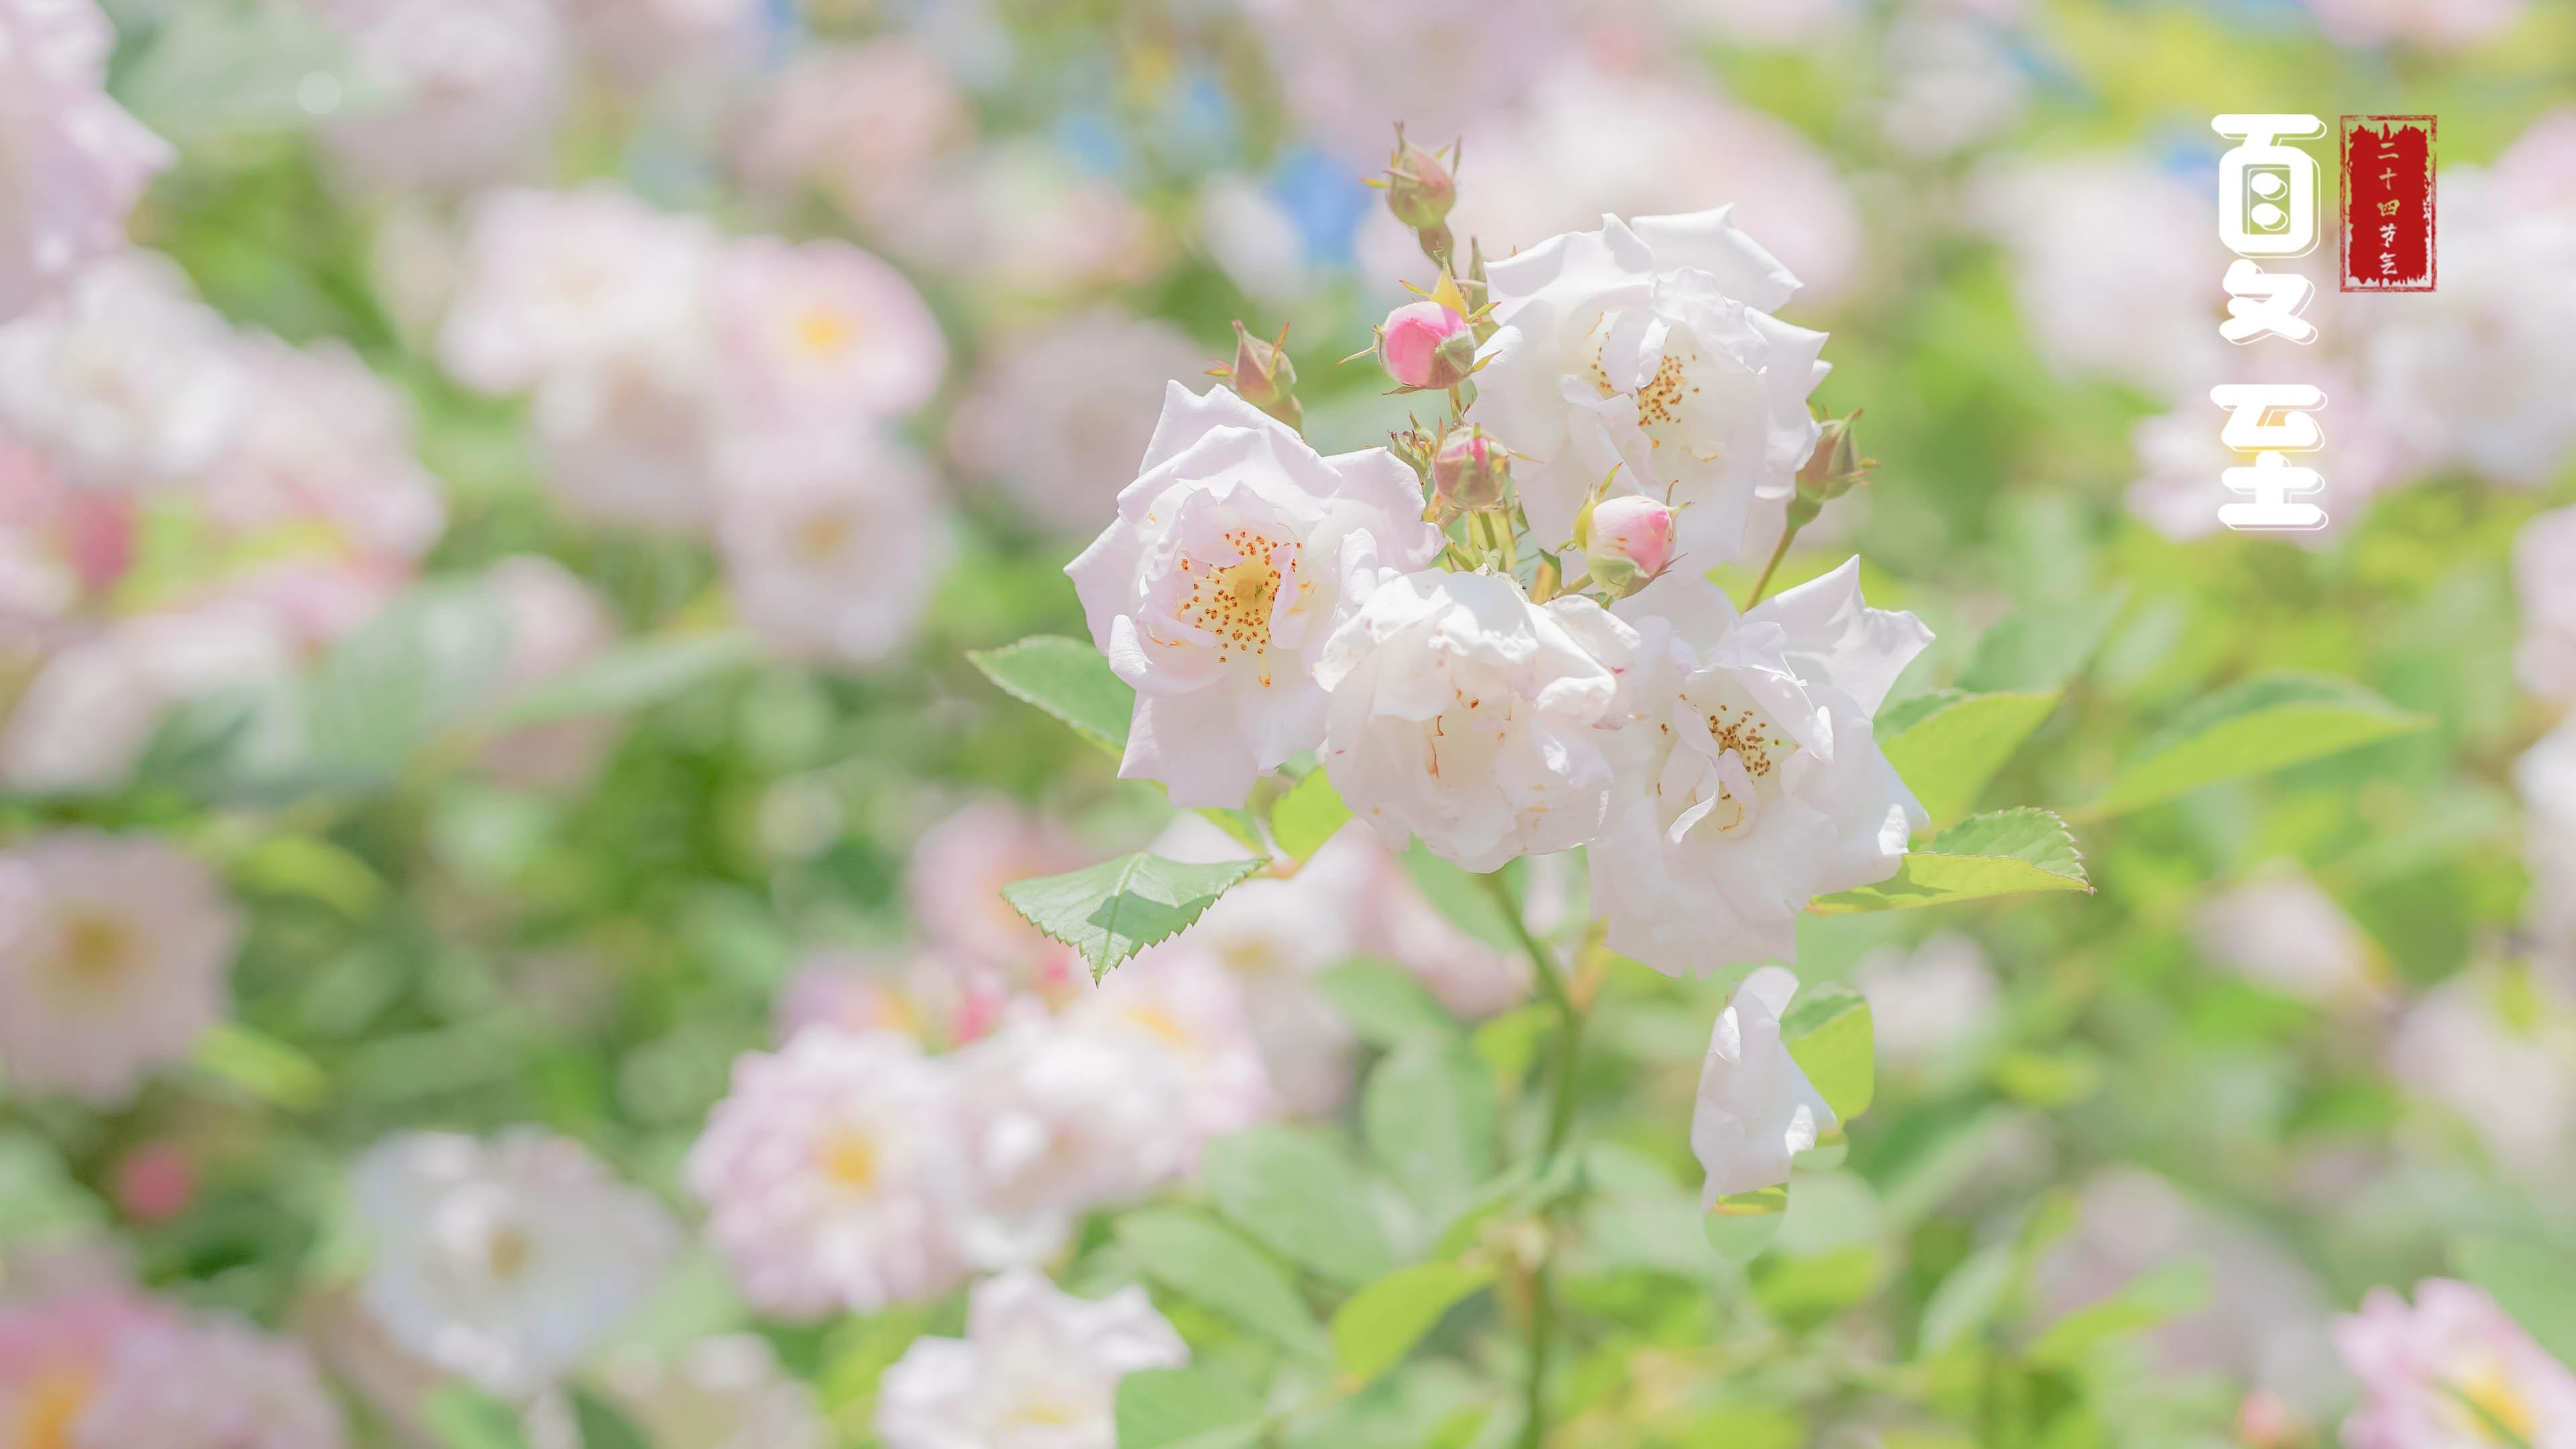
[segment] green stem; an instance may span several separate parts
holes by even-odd
[[[1545,1177],[1570,1139],[1585,1013],[1574,999],[1554,954],[1527,926],[1518,903],[1498,872],[1480,877],[1529,959],[1542,990],[1559,1014],[1549,1119],[1537,1175]],[[1522,1449],[1542,1449],[1546,1434],[1546,1389],[1556,1323],[1552,1279],[1553,1234],[1531,1278],[1532,1306],[1528,1343]]]
[[[1784,528],[1783,534],[1756,581],[1744,607],[1749,610],[1762,599],[1774,573],[1785,556],[1797,532],[1796,528]]]

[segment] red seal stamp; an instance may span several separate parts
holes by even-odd
[[[2340,244],[2342,291],[2433,291],[2436,283],[2435,116],[2342,116],[2341,151],[2344,192]]]

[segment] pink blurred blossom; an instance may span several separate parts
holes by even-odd
[[[946,342],[926,303],[902,275],[877,258],[844,242],[825,240],[794,245],[768,238],[749,238],[729,243],[717,265],[712,298],[724,363],[717,372],[741,410],[740,425],[758,427],[900,415],[919,407],[936,389],[946,364]]]
[[[766,106],[741,144],[741,166],[751,178],[772,185],[801,181],[819,185],[854,219],[875,219],[894,199],[912,193],[935,158],[961,141],[971,129],[963,99],[940,59],[908,39],[889,37],[854,46],[811,48],[792,56],[768,88]]]
[[[749,1302],[763,1313],[814,1320],[836,1311],[865,1313],[942,1294],[962,1279],[947,1161],[956,1143],[949,1076],[909,1039],[885,1033],[846,1033],[818,1025],[801,1033],[778,1053],[749,1053],[736,1061],[729,1095],[715,1106],[684,1167],[688,1185],[708,1206],[707,1235]]]
[[[564,0],[570,19],[586,45],[620,71],[635,77],[678,71],[701,77],[706,68],[746,60],[760,38],[765,0]]]
[[[158,1141],[141,1145],[118,1162],[115,1184],[117,1203],[129,1218],[144,1224],[162,1223],[183,1213],[196,1196],[198,1173],[188,1153],[176,1142]]]
[[[194,478],[219,459],[234,437],[251,385],[222,316],[197,301],[186,278],[170,260],[153,253],[127,252],[93,262],[41,307],[0,326],[0,423],[23,441],[45,450],[71,480],[93,488],[137,490],[163,487]]]
[[[459,188],[531,170],[569,95],[572,53],[562,11],[553,0],[304,0],[346,49],[350,101],[330,121],[324,132],[351,175],[372,182],[404,182]]]
[[[27,1302],[0,1307],[0,1428],[10,1449],[87,1449],[75,1431],[98,1401],[101,1383],[110,1376],[120,1345],[143,1334],[165,1332],[177,1324],[176,1314],[164,1305],[119,1284],[42,1295]]]
[[[1262,36],[1292,112],[1311,135],[1350,162],[1374,162],[1392,148],[1391,120],[1401,117],[1415,137],[1430,144],[1475,129],[1481,152],[1492,98],[1524,96],[1579,45],[1584,5],[1555,0],[1422,0],[1392,5],[1363,0],[1240,0]]]
[[[505,189],[484,194],[473,207],[458,291],[439,341],[439,356],[449,372],[470,387],[495,394],[528,390],[551,379],[645,358],[655,360],[701,347],[718,240],[702,217],[659,212],[615,187],[600,184],[569,191]]]
[[[2514,574],[2522,617],[2522,630],[2516,653],[2517,672],[2525,688],[2540,698],[2563,704],[2576,703],[2576,507],[2540,513],[2524,525],[2514,544]]]
[[[2307,7],[2326,34],[2345,46],[2366,47],[2398,43],[2438,50],[2465,50],[2494,39],[2514,23],[2524,9],[2524,0],[2308,0]]]
[[[73,1442],[82,1449],[149,1445],[156,1449],[337,1449],[346,1441],[339,1411],[302,1345],[270,1337],[232,1314],[209,1313],[122,1334],[105,1373],[74,1431]]]
[[[1158,224],[1111,179],[1086,175],[1045,144],[1022,141],[961,151],[922,180],[883,219],[881,225],[890,246],[919,267],[973,282],[971,300],[987,304],[1010,298],[1049,298],[1101,288],[1140,283],[1160,273],[1170,247]]]
[[[127,216],[149,179],[176,159],[172,149],[123,110],[105,91],[107,60],[114,39],[109,24],[91,0],[0,0],[0,135],[9,138],[9,163],[0,172],[0,321],[16,315],[86,262],[124,247]]]
[[[1169,323],[1096,308],[1036,328],[997,335],[973,384],[951,415],[947,437],[949,453],[964,470],[995,479],[1013,502],[1057,530],[1088,533],[1113,511],[1116,494],[1132,476],[1148,442],[1166,382],[1200,375],[1208,362],[1203,350]]]
[[[907,897],[915,922],[937,949],[1000,968],[1014,978],[1039,986],[1061,976],[1056,984],[1072,986],[1062,948],[1043,937],[1004,900],[1001,887],[1016,880],[1063,873],[1087,863],[1083,850],[1056,826],[1005,800],[989,799],[967,804],[922,833],[914,847],[906,873]]]
[[[2344,1422],[2341,1436],[2348,1449],[2477,1449],[2499,1442],[2488,1420],[2504,1425],[2529,1449],[2568,1449],[2576,1444],[2576,1375],[2541,1347],[2480,1288],[2437,1277],[2417,1284],[2412,1307],[2392,1289],[2373,1288],[2357,1313],[2335,1320],[2333,1342],[2346,1367],[2362,1387],[2362,1402]]]
[[[1249,995],[1219,959],[1177,943],[1171,948],[1150,952],[1111,971],[1090,995],[1078,998],[1066,1011],[1067,1026],[1130,1050],[1158,1053],[1176,1072],[1176,1086],[1168,1097],[1199,1144],[1276,1117],[1285,1105],[1268,1071],[1254,1027]]]
[[[2537,150],[2520,151],[2513,176],[2447,167],[2440,180],[2441,234],[2439,286],[2423,294],[2357,294],[2349,299],[2363,353],[2362,406],[2429,464],[2462,467],[2509,486],[2534,488],[2549,482],[2576,452],[2576,412],[2561,405],[2576,365],[2576,204],[2545,184],[2524,195],[2516,178],[2550,169],[2547,152],[2562,146],[2555,118],[2543,121]]]
[[[2394,1080],[2417,1096],[2446,1109],[2469,1128],[2504,1169],[2521,1179],[2562,1189],[2566,1175],[2566,1144],[2576,1132],[2576,1002],[2538,971],[2486,968],[2462,972],[2428,991],[2409,1008],[2388,1043],[2386,1065]]]
[[[929,610],[931,592],[947,565],[952,545],[932,478],[919,459],[855,423],[736,440],[719,463],[724,484],[717,537],[737,606],[745,620],[784,653],[844,666],[872,663],[904,648]]]
[[[2388,992],[2377,948],[2336,901],[2305,874],[2289,871],[2268,875],[2209,898],[2198,910],[2192,929],[2203,954],[2258,984],[2314,1004],[2372,1006],[2386,1000]]]
[[[775,1040],[783,1045],[808,1027],[823,1027],[850,1034],[889,1033],[920,1040],[925,1022],[907,993],[902,970],[895,960],[876,953],[837,948],[809,951],[798,959],[777,995],[773,1012]]]
[[[10,1082],[20,1091],[62,1091],[103,1106],[130,1099],[148,1073],[184,1059],[203,1030],[230,1015],[228,972],[242,933],[241,917],[209,868],[156,838],[63,829],[0,854],[0,1050]]]

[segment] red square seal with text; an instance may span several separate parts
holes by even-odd
[[[2347,291],[2433,291],[2436,283],[2435,116],[2359,116],[2341,117],[2341,156],[2344,197],[2341,224],[2341,289]]]

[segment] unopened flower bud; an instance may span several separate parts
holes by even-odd
[[[1851,423],[1860,415],[1856,412],[1848,417],[1826,419],[1821,423],[1819,439],[1808,460],[1799,469],[1796,482],[1799,493],[1819,503],[1836,499],[1864,480],[1872,463],[1858,457]]]
[[[1667,568],[1674,558],[1675,510],[1654,498],[1633,494],[1604,498],[1587,508],[1578,520],[1576,542],[1592,581],[1616,597],[1631,593]]]
[[[1390,160],[1384,181],[1390,212],[1406,226],[1418,231],[1440,227],[1456,202],[1456,187],[1450,163],[1441,154],[1407,142],[1399,125],[1395,150]]]
[[[1240,319],[1233,323],[1239,343],[1232,363],[1210,368],[1210,375],[1224,378],[1238,395],[1249,403],[1294,428],[1302,428],[1302,409],[1294,394],[1296,375],[1292,362],[1284,349],[1284,328],[1278,341],[1266,341],[1249,333]]]
[[[1471,324],[1463,314],[1439,301],[1427,300],[1399,306],[1389,314],[1379,329],[1377,352],[1382,366],[1394,381],[1407,388],[1442,390],[1461,384],[1474,368],[1477,344]]]
[[[1504,501],[1510,486],[1510,453],[1490,434],[1471,424],[1454,429],[1444,437],[1432,461],[1432,475],[1435,497],[1445,512],[1462,512],[1496,507]]]

